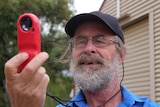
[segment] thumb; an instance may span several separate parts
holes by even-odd
[[[13,57],[8,61],[6,62],[4,68],[5,76],[7,81],[12,81],[12,80],[16,78],[14,77],[16,77],[18,73],[17,74],[18,68],[24,61],[28,59],[29,55],[26,53],[20,53],[18,54]]]

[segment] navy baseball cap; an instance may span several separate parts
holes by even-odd
[[[121,39],[123,43],[125,43],[124,38],[124,36],[121,28],[119,24],[118,25],[118,21],[117,18],[114,17],[108,14],[104,14],[104,13],[97,11],[95,11],[93,12],[80,14],[73,17],[69,20],[65,27],[65,32],[72,38],[75,32],[75,31],[80,24],[91,21],[95,21],[97,22],[104,23],[106,26],[108,28],[116,35]]]

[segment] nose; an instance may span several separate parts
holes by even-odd
[[[86,45],[83,50],[83,53],[89,54],[93,53],[91,54],[96,53],[96,47],[93,45],[92,40],[88,40],[87,44]]]

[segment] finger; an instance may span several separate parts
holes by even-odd
[[[40,92],[39,90],[39,93],[43,93],[46,94],[48,84],[50,80],[49,76],[46,74],[45,74],[40,82],[39,86],[38,84],[38,89],[42,91]]]
[[[30,87],[30,91],[31,91],[37,87],[38,85],[39,83],[40,85],[40,82],[45,74],[46,72],[45,68],[44,67],[40,67],[36,73],[34,75],[32,79],[28,82],[29,84],[25,86]]]
[[[40,82],[40,83],[36,89],[35,90],[37,98],[34,99],[38,99],[38,101],[39,101],[44,104],[42,104],[43,106],[45,104],[46,94],[47,88],[49,81],[50,80],[48,75],[46,74],[45,74]],[[41,99],[39,99],[39,98],[40,98]],[[40,103],[40,105],[41,105],[41,104]],[[37,107],[38,107],[38,106],[37,105]]]
[[[18,54],[13,57],[8,61],[5,63],[4,72],[5,72],[6,80],[11,80],[15,79],[15,77],[17,74],[18,68],[24,61],[28,59],[28,57],[29,57],[27,53],[20,53]]]
[[[20,77],[21,75],[20,81],[23,83],[27,83],[32,79],[34,75],[45,61],[47,60],[49,56],[48,55],[46,52],[42,52],[40,53],[36,56],[26,65],[22,71]]]
[[[29,96],[35,97],[33,98],[35,99],[39,99],[40,98],[44,100],[44,99],[46,95],[47,88],[49,81],[50,80],[48,75],[46,73],[45,75],[44,73],[43,78],[42,77],[40,82],[39,80],[39,84],[36,86],[38,87],[36,87],[30,91]]]

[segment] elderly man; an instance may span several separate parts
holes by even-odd
[[[70,71],[72,72],[75,83],[79,86],[80,90],[78,94],[70,101],[66,104],[61,104],[56,107],[160,107],[160,105],[146,98],[142,98],[132,93],[123,86],[119,80],[118,77],[119,66],[122,64],[126,53],[125,43],[123,33],[120,27],[116,18],[109,15],[101,13],[102,12],[95,12],[80,14],[70,19],[66,26],[65,30],[67,34],[71,37],[69,46],[65,53],[64,58],[68,57],[70,64]],[[28,55],[25,53],[21,53],[15,56],[6,63],[5,65],[6,85],[7,91],[10,97],[12,106],[15,107],[43,107],[45,102],[46,90],[49,80],[49,78],[45,72],[45,69],[41,66],[45,61],[48,57],[47,53],[43,52],[35,57],[23,70],[19,75],[17,72],[18,66],[28,58]]]

